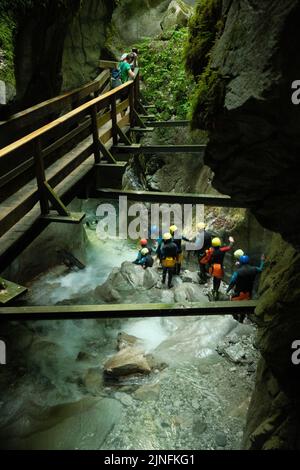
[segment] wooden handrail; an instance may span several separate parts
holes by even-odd
[[[94,105],[101,104],[105,104],[109,102],[109,98],[115,95],[116,97],[122,90],[129,89],[134,86],[134,82],[130,81],[98,97],[91,100],[66,114],[66,115],[60,117],[48,124],[40,128],[25,136],[13,143],[1,149],[0,150],[0,158],[4,157],[20,148],[25,145],[46,134],[51,130],[86,111],[90,110]]]
[[[75,104],[80,100],[86,97],[90,94],[97,91],[103,87],[110,78],[110,70],[104,70],[95,80],[83,86],[58,96],[42,102],[13,115],[8,119],[6,121],[0,122],[0,132],[7,132],[13,129],[17,126],[21,129],[31,125],[38,119],[44,118],[51,113],[60,112],[65,106]]]
[[[101,60],[100,59],[99,66],[100,68],[107,69],[112,69],[117,67],[119,62],[117,61]]]

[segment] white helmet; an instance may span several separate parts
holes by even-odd
[[[244,255],[244,251],[241,249],[239,249],[234,252],[234,256],[238,261],[242,255],[243,257]]]
[[[198,223],[197,226],[197,230],[200,231],[205,230],[206,226],[206,224],[202,222],[200,223]]]
[[[141,251],[142,256],[147,256],[145,255],[149,254],[149,249],[147,248],[143,248]]]
[[[170,240],[172,239],[172,235],[168,232],[163,235],[163,240],[166,241]]]

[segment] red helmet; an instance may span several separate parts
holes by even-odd
[[[140,242],[141,247],[142,246],[146,246],[148,242],[147,241],[146,239],[141,239]]]

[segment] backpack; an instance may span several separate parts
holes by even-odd
[[[119,68],[114,68],[116,69],[113,69],[111,73],[112,77],[112,79],[116,80],[121,79],[121,72]]]

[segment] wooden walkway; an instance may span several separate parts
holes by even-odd
[[[148,191],[125,191],[121,189],[121,180],[128,158],[137,154],[178,153],[191,153],[201,157],[206,149],[203,145],[172,146],[168,145],[148,146],[133,143],[131,137],[137,133],[151,132],[157,127],[185,127],[189,121],[153,121],[140,99],[138,69],[134,80],[110,91],[110,71],[104,70],[96,80],[78,89],[42,103],[11,117],[8,121],[0,123],[0,206],[0,265],[2,270],[10,264],[50,222],[79,223],[85,218],[83,213],[70,213],[65,205],[75,197],[77,188],[88,179],[92,184],[91,197],[114,198],[125,196],[132,200],[231,207],[247,207],[226,196],[168,193]],[[122,305],[74,306],[0,307],[0,319],[64,319],[79,318],[208,315],[231,315],[238,312],[254,314],[255,302],[208,302],[206,303]],[[101,67],[112,68],[116,64],[106,61],[101,63]],[[16,297],[23,287],[16,286]],[[115,183],[112,188],[106,187],[111,180]],[[6,300],[14,296],[12,292],[6,294]]]

